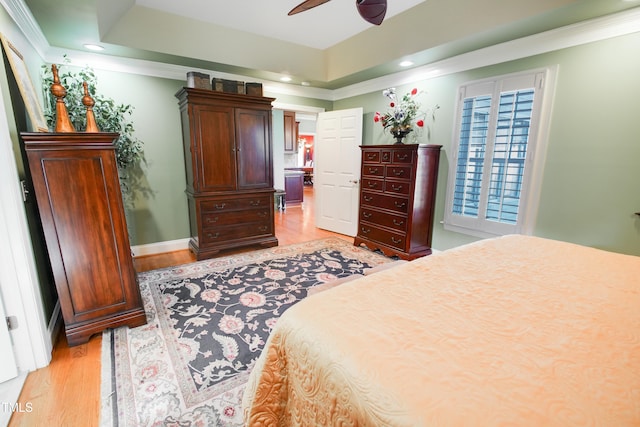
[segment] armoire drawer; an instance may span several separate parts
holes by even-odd
[[[406,214],[408,211],[409,201],[407,197],[399,197],[365,191],[362,189],[360,202],[362,206],[376,207],[390,210]]]
[[[244,198],[217,198],[200,202],[201,215],[225,211],[231,211],[248,209],[252,209],[260,207],[271,207],[271,201],[269,195],[254,195]]]
[[[358,234],[359,236],[369,240],[378,242],[382,244],[403,250],[405,247],[406,237],[406,233],[396,233],[389,231],[367,224],[361,223],[359,225]]]
[[[204,230],[200,239],[200,243],[203,245],[223,242],[262,235],[273,234],[273,229],[270,222],[265,221],[260,223],[244,224],[240,224],[215,228]]]
[[[404,233],[407,231],[407,223],[408,221],[406,215],[398,215],[373,209],[362,207],[360,213],[360,221],[394,229]]]
[[[216,212],[209,212],[202,215],[202,225],[203,229],[207,229],[236,224],[241,223],[246,223],[263,222],[269,218],[270,212],[269,208],[261,208],[259,209],[249,209],[240,211],[224,210]]]

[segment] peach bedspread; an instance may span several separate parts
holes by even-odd
[[[307,298],[284,313],[273,330],[266,347],[251,374],[244,398],[245,421],[248,426],[640,426],[640,258],[535,237],[508,236],[475,243],[416,260],[351,282]]]

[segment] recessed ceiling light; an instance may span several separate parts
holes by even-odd
[[[279,79],[283,82],[290,82],[292,80],[291,77],[287,76],[283,76]]]
[[[99,45],[93,44],[84,44],[84,47],[87,49],[95,51],[100,51],[104,50],[104,47]]]
[[[399,66],[400,65],[402,67],[408,67],[414,64],[412,61],[405,60],[405,61],[400,62]]]

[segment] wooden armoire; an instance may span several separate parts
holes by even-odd
[[[276,246],[278,242],[275,236],[272,137],[272,98],[220,92],[203,89],[183,88],[177,94],[182,122],[184,150],[191,235],[189,247],[199,260],[211,257],[223,250],[251,245]]]
[[[119,135],[112,133],[21,133],[30,170],[64,322],[67,341],[72,346],[86,342],[92,335],[105,329],[123,326],[135,327],[146,323],[146,317],[139,289],[130,247],[116,162],[114,142]]]
[[[431,254],[431,243],[433,230],[434,210],[440,150],[440,145],[394,144],[362,146],[359,217],[357,235],[353,241],[356,246],[363,244],[372,249],[378,249],[386,255],[409,260]]]

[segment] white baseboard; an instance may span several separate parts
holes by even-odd
[[[186,239],[181,239],[169,241],[159,242],[148,244],[132,246],[131,249],[133,256],[138,256],[151,255],[175,251],[181,250],[188,249],[189,238],[184,238]]]

